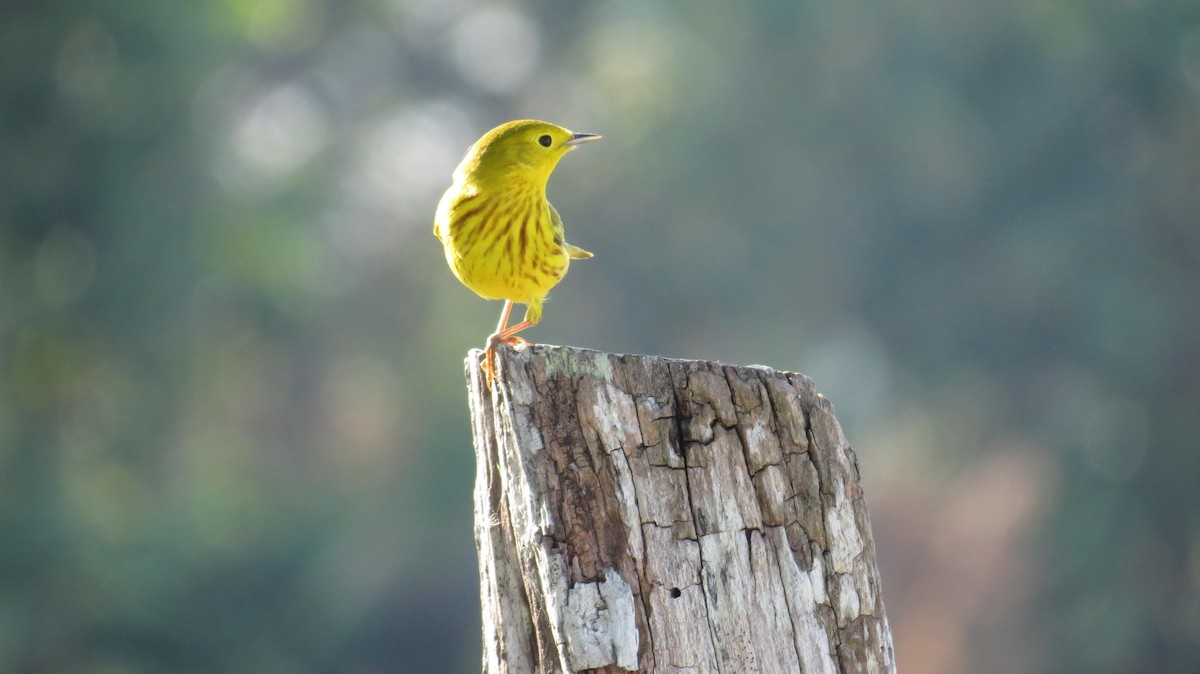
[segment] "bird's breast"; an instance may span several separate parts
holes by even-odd
[[[524,303],[541,298],[566,274],[569,259],[555,230],[548,202],[542,194],[514,192],[500,195],[477,194],[448,205],[441,229],[447,260],[460,281],[481,296],[491,299],[505,299]]]

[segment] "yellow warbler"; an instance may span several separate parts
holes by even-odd
[[[580,144],[601,138],[596,134],[574,133],[554,124],[533,120],[517,120],[498,126],[473,143],[453,175],[453,181],[438,205],[433,232],[442,243],[447,261],[455,276],[468,288],[486,299],[505,300],[497,330],[487,339],[485,366],[489,379],[493,377],[493,349],[502,342],[521,348],[527,343],[515,334],[539,322],[545,296],[566,274],[570,259],[592,258],[592,253],[565,242],[561,217],[545,196],[548,179],[561,157]],[[523,321],[508,328],[507,324],[514,302],[528,305]]]

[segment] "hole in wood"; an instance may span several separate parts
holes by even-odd
[[[679,598],[681,595],[681,590],[678,588],[670,588],[670,596],[673,598]]]

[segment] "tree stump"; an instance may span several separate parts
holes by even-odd
[[[883,606],[872,538],[855,458],[828,402],[805,376],[768,369],[636,355],[616,355],[564,347],[531,346],[520,353],[502,346],[497,353],[498,381],[486,387],[478,349],[467,357],[467,372],[477,465],[475,531],[480,561],[485,673],[526,674],[536,672],[838,673],[895,671],[891,636]]]

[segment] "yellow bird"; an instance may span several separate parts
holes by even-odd
[[[442,197],[435,216],[434,235],[442,242],[447,262],[455,276],[468,288],[484,298],[505,301],[496,331],[487,338],[484,368],[490,380],[494,377],[494,348],[502,342],[521,349],[528,343],[516,334],[540,322],[544,297],[567,273],[570,259],[591,258],[592,253],[565,242],[562,218],[546,198],[546,183],[561,157],[580,144],[601,138],[597,134],[577,133],[544,121],[518,120],[498,126],[473,143],[454,173],[452,184]],[[510,328],[507,324],[514,302],[528,305],[524,320]]]

